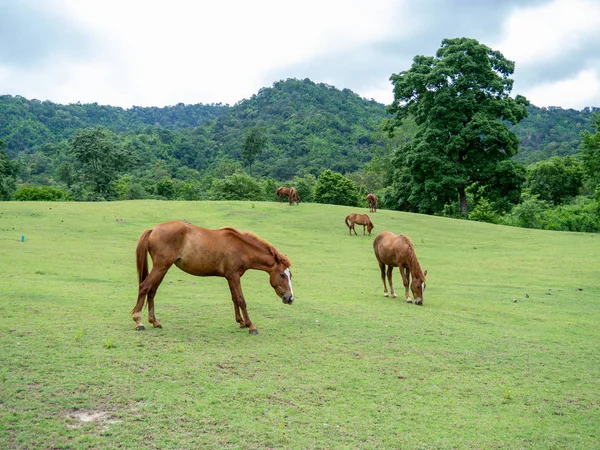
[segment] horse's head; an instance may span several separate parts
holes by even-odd
[[[370,220],[367,225],[367,230],[370,236],[372,229],[373,231],[374,226],[372,222]]]
[[[294,299],[294,295],[292,285],[292,275],[288,266],[284,262],[279,262],[270,273],[270,281],[271,285],[277,294],[282,300],[283,303],[292,305]]]
[[[423,305],[423,297],[424,291],[426,287],[426,283],[425,276],[428,274],[426,269],[422,276],[412,276],[411,286],[411,290],[413,294],[415,305]]]

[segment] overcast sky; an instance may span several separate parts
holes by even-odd
[[[204,103],[235,103],[282,79],[295,78],[327,83],[341,89],[347,88],[366,98],[389,104],[393,97],[390,75],[409,69],[415,55],[434,55],[444,38],[465,37],[474,38],[516,62],[513,93],[525,95],[534,105],[581,109],[587,106],[600,107],[600,0],[306,0],[302,1],[260,0],[0,0],[0,94],[16,95],[61,103],[99,103],[125,107]]]

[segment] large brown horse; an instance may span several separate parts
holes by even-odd
[[[371,193],[370,192],[367,196],[367,200],[369,208],[369,212],[377,212],[378,200],[378,199],[375,194]]]
[[[272,245],[250,232],[241,232],[233,228],[224,228],[213,230],[202,228],[180,221],[172,221],[157,225],[143,232],[137,245],[136,254],[139,287],[137,303],[132,311],[137,331],[145,329],[140,319],[141,311],[147,298],[149,322],[155,327],[163,328],[154,315],[154,300],[157,290],[169,268],[174,264],[186,273],[198,276],[218,276],[227,278],[234,306],[235,318],[242,328],[249,328],[250,334],[258,334],[257,330],[250,320],[240,282],[242,275],[249,269],[263,270],[269,274],[272,287],[285,304],[292,304],[294,297],[291,280],[292,276],[289,269],[291,262],[288,257],[282,254]],[[152,270],[148,273],[148,252],[153,262]]]
[[[427,271],[423,272],[416,256],[413,245],[409,238],[401,234],[396,235],[386,230],[375,237],[373,244],[374,250],[381,272],[381,276],[384,287],[384,296],[388,296],[386,281],[386,264],[387,266],[387,277],[389,282],[391,294],[393,298],[397,297],[392,281],[392,273],[394,267],[399,267],[405,289],[405,296],[408,303],[413,303],[408,291],[409,283],[416,305],[423,305],[423,295],[426,285],[426,279]]]
[[[365,226],[370,236],[372,230],[374,226],[370,219],[370,217],[366,214],[359,214],[353,213],[345,217],[345,222],[349,229],[349,234],[352,235],[352,230],[357,235],[355,228],[355,224],[363,225],[363,235],[366,235],[365,230]]]

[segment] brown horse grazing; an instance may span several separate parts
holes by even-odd
[[[371,193],[370,192],[367,196],[367,200],[369,208],[369,212],[377,212],[378,200],[378,199],[375,194]]]
[[[388,296],[386,281],[386,264],[387,266],[387,277],[389,282],[391,294],[393,298],[397,298],[392,281],[392,273],[394,267],[399,267],[405,289],[405,296],[408,303],[412,303],[408,290],[410,280],[410,286],[416,305],[423,305],[423,295],[426,285],[426,279],[427,271],[423,272],[415,254],[414,247],[412,243],[408,237],[401,234],[397,235],[387,231],[384,231],[375,238],[373,244],[374,250],[381,272],[381,276],[384,287],[384,296]]]
[[[289,269],[291,262],[288,257],[282,254],[272,245],[250,232],[241,232],[233,228],[224,228],[213,230],[202,228],[180,221],[172,221],[156,225],[151,229],[144,231],[139,240],[136,251],[139,290],[137,302],[132,311],[137,331],[145,329],[139,317],[147,297],[149,322],[155,327],[163,328],[154,315],[154,300],[157,290],[169,268],[174,264],[183,271],[195,276],[218,276],[227,278],[234,306],[235,318],[242,328],[248,328],[251,334],[259,333],[248,316],[245,299],[241,288],[240,279],[247,269],[261,270],[269,273],[271,285],[284,304],[293,304],[294,298],[291,280],[292,276]],[[148,252],[153,262],[152,270],[148,273]]]
[[[279,199],[280,203],[282,201],[283,197],[283,196],[287,196],[289,198],[291,189],[295,189],[292,187],[284,187],[282,186],[277,189],[277,195]]]
[[[365,226],[370,236],[372,230],[374,226],[370,219],[370,217],[366,214],[359,214],[353,213],[345,217],[345,222],[349,229],[349,234],[352,235],[353,230],[356,236],[357,234],[355,230],[354,224],[363,225],[363,235],[366,235],[365,230]]]
[[[293,207],[294,201],[298,207],[300,200],[300,198],[295,188],[291,186],[290,190],[288,198],[289,198],[289,203],[291,207],[292,205]]]

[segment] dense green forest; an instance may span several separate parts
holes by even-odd
[[[323,183],[335,183],[335,176],[345,182],[349,180],[358,195],[341,192],[333,202],[342,203],[348,198],[362,198],[367,191],[377,191],[383,207],[401,209],[390,187],[394,180],[394,153],[398,147],[414,138],[415,124],[408,119],[390,137],[386,129],[389,118],[385,105],[362,98],[351,91],[308,80],[290,79],[279,81],[234,105],[210,104],[123,108],[94,104],[60,104],[7,95],[0,96],[0,195],[4,199],[37,199],[105,200],[145,198],[184,199],[242,198],[261,200],[275,198],[276,185],[291,183],[297,185],[303,201],[315,201],[315,193],[324,190],[318,183],[324,172]],[[575,110],[558,108],[539,108],[530,104],[527,118],[508,127],[519,138],[519,151],[512,159],[529,167],[522,175],[532,179],[532,173],[570,171],[577,180],[568,194],[557,203],[541,197],[535,192],[548,193],[541,180],[534,188],[526,190],[524,201],[535,202],[537,216],[552,207],[564,206],[581,194],[592,195],[595,187],[578,163],[583,131],[594,137],[594,114],[598,109]],[[489,205],[477,190],[469,191],[471,219],[499,222],[500,211]],[[455,205],[447,204],[443,214],[456,215]],[[543,227],[533,219],[514,225]],[[550,160],[551,168],[540,166]]]

